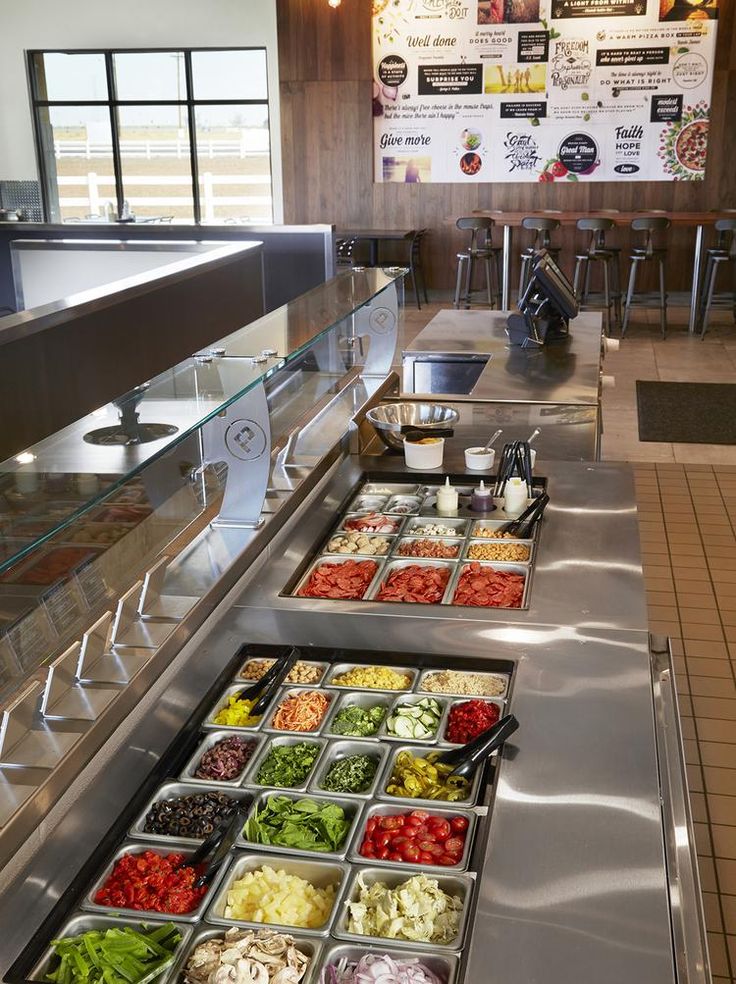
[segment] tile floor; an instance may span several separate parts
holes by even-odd
[[[638,441],[635,379],[673,381],[736,382],[736,329],[725,311],[714,315],[714,326],[704,341],[686,335],[687,309],[669,309],[670,334],[665,342],[660,337],[656,311],[642,311],[618,351],[607,354],[603,372],[615,376],[615,387],[603,389],[603,459],[633,462],[640,521],[642,555],[651,630],[671,637],[686,749],[686,756],[714,984],[736,983],[736,446],[643,443]],[[403,334],[408,341],[441,309],[451,306],[448,302],[432,304],[419,311],[407,306]]]

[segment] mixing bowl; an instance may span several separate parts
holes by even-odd
[[[460,416],[457,411],[448,406],[423,402],[402,402],[382,404],[368,411],[366,417],[376,430],[384,443],[390,448],[403,451],[403,441],[402,428],[420,431],[429,434],[433,431],[451,429]]]

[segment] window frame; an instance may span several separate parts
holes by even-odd
[[[202,225],[196,123],[196,108],[200,106],[237,106],[250,105],[266,107],[269,133],[269,168],[271,199],[271,221],[273,221],[273,166],[268,51],[265,45],[248,46],[170,47],[159,46],[148,48],[47,48],[26,50],[26,58],[37,161],[41,186],[41,195],[45,220],[50,223],[50,181],[44,150],[43,131],[39,110],[56,107],[108,107],[112,140],[112,155],[117,213],[122,214],[124,195],[118,112],[119,107],[158,106],[185,107],[188,121],[189,151],[192,187],[193,223],[186,222],[181,225]],[[265,61],[266,95],[264,99],[194,99],[192,53],[214,51],[262,51]],[[184,57],[186,97],[182,99],[122,100],[117,98],[114,58],[118,54],[145,54],[182,53]],[[36,58],[48,54],[100,54],[104,56],[108,99],[104,100],[63,100],[43,99],[39,97]]]

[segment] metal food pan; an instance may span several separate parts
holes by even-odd
[[[454,808],[465,810],[472,808],[477,804],[480,794],[481,782],[484,770],[483,762],[475,771],[471,785],[470,794],[467,799],[452,801],[445,800],[394,796],[385,791],[393,772],[393,766],[396,758],[401,752],[409,751],[416,757],[426,757],[429,753],[443,751],[441,749],[408,743],[395,748],[386,766],[376,797],[383,802],[389,802],[399,807],[403,804],[412,808],[444,807],[449,809]]]
[[[531,565],[514,563],[487,561],[472,561],[462,560],[456,564],[456,570],[446,593],[446,604],[453,607],[478,608],[482,610],[515,611],[525,610],[528,606],[528,596],[532,570]],[[520,606],[511,607],[507,606],[470,606],[456,605],[453,599],[463,572],[470,563],[478,564],[481,568],[487,568],[502,572],[509,572],[521,575],[524,579],[524,587]]]
[[[326,563],[335,564],[345,563],[353,559],[352,556],[340,555],[323,555],[316,558],[308,567],[306,571],[291,594],[294,597],[308,597],[300,595],[300,591],[308,582],[314,570],[318,567]],[[367,597],[376,581],[380,576],[385,561],[385,557],[371,557],[367,558],[359,558],[360,560],[369,561],[376,563],[377,567],[373,577],[367,586],[360,598],[350,599],[334,599],[337,600],[361,600]]]
[[[339,694],[334,701],[327,718],[322,734],[332,738],[351,741],[374,742],[378,739],[380,724],[374,735],[364,736],[355,736],[343,735],[332,731],[332,723],[342,709],[347,706],[354,705],[364,708],[368,708],[378,705],[383,706],[387,714],[392,700],[389,694],[399,693],[395,691],[366,690],[358,692],[349,691]],[[340,687],[334,689],[345,690]],[[402,694],[410,691],[401,691]]]
[[[502,698],[508,693],[509,675],[505,673],[469,670],[454,670],[454,668],[442,668],[432,667],[422,671],[415,692],[437,696],[461,697],[465,699],[473,697],[492,697],[497,699]],[[425,687],[425,680],[429,675],[448,671],[453,672],[471,674],[476,677],[497,680],[503,684],[503,691],[499,694],[490,695],[484,694],[447,693],[428,690]]]
[[[396,866],[392,869],[375,866],[353,868],[336,917],[333,924],[332,935],[337,938],[379,945],[387,941],[380,937],[364,936],[348,931],[349,917],[348,902],[357,901],[360,893],[359,878],[368,886],[381,881],[390,888],[394,888],[408,879],[427,870]],[[461,873],[445,874],[433,872],[431,876],[438,882],[440,889],[448,894],[461,896],[463,903],[460,916],[458,936],[449,944],[412,942],[401,940],[389,941],[403,948],[415,952],[461,950],[466,930],[474,886],[474,880],[470,875]]]
[[[439,601],[425,604],[449,604],[448,593],[455,579],[455,569],[458,561],[446,560],[426,560],[415,558],[402,558],[401,560],[391,559],[385,564],[379,578],[375,580],[367,596],[367,600],[378,600],[386,604],[414,604],[410,602],[391,602],[377,597],[384,582],[388,580],[393,572],[409,566],[432,567],[445,567],[449,569],[450,574],[442,597]],[[416,602],[421,605],[426,603]]]
[[[459,538],[427,536],[414,536],[404,535],[400,537],[396,537],[391,550],[390,559],[395,560],[429,560],[436,563],[446,561],[454,562],[460,559],[462,555],[464,546],[466,542],[464,538]],[[442,558],[414,557],[410,555],[404,555],[399,552],[402,545],[422,540],[428,540],[434,544],[443,544],[447,546],[457,546],[457,552],[456,556],[452,558]]]
[[[120,914],[129,918],[156,921],[168,921],[194,923],[201,919],[206,908],[216,891],[223,874],[224,864],[215,875],[200,903],[192,912],[184,914],[163,913],[134,910],[122,907],[107,907],[93,902],[97,892],[106,882],[119,858],[126,854],[142,854],[146,849],[162,856],[170,853],[170,847],[154,842],[128,840],[119,847],[105,866],[100,877],[95,881],[89,893],[85,896],[81,906],[82,909],[100,914]],[[177,852],[187,857],[191,856],[195,849],[182,846]]]
[[[422,491],[420,486],[416,484],[390,483],[382,483],[376,481],[365,483],[360,489],[361,494],[374,495],[421,495]],[[379,490],[387,490],[386,493]]]
[[[267,740],[252,759],[247,769],[242,785],[251,786],[259,790],[268,789],[275,789],[287,791],[305,792],[311,777],[318,766],[326,744],[325,739],[308,735],[281,735],[271,737]],[[272,748],[283,745],[293,745],[306,742],[318,745],[319,749],[313,765],[306,777],[298,786],[282,787],[268,786],[257,782],[256,778],[261,765],[268,755]]]
[[[219,711],[227,705],[230,697],[243,691],[249,685],[244,681],[234,685],[230,684],[217,700],[208,713],[201,727],[205,729],[221,729],[230,730],[241,733],[253,733],[259,731],[263,723],[267,718],[273,706],[274,701],[278,699],[278,694],[272,699],[258,722],[250,726],[241,726],[229,724],[216,723],[214,719]]]
[[[349,513],[374,512],[380,513],[384,511],[387,504],[391,497],[391,494],[369,493],[361,491],[353,498],[345,512]]]
[[[357,962],[365,956],[384,953],[397,960],[409,960],[417,957],[417,951],[395,946],[396,941],[384,940],[379,948],[370,944],[335,943],[325,949],[321,956],[321,968],[336,965],[343,958],[351,962]],[[421,961],[438,979],[443,984],[456,984],[459,965],[458,957],[454,953],[446,952],[435,954],[427,952],[421,954]]]
[[[399,864],[424,873],[440,872],[466,871],[468,867],[478,820],[477,814],[468,810],[455,810],[444,807],[432,807],[429,813],[434,816],[440,816],[448,820],[458,816],[464,817],[468,822],[463,852],[460,862],[453,866],[428,865],[403,861]],[[401,809],[385,803],[376,803],[367,805],[359,826],[355,832],[349,848],[347,860],[352,864],[377,866],[395,868],[399,862],[362,857],[359,852],[368,820],[372,817],[380,817],[411,813],[413,808]]]
[[[451,742],[445,735],[448,726],[450,713],[454,705],[466,702],[471,700],[480,701],[487,704],[495,704],[499,710],[499,720],[504,716],[506,701],[502,698],[491,698],[471,695],[453,698],[449,698],[450,702],[447,712],[443,720],[442,729],[441,743],[450,747],[460,747],[465,743]],[[497,755],[497,752],[492,753]]]
[[[54,935],[55,939],[78,936],[90,931],[103,931],[109,929],[130,927],[137,930],[160,927],[162,922],[149,920],[140,913],[138,918],[121,918],[112,914],[103,916],[89,913],[78,913],[68,918]],[[160,984],[168,980],[176,980],[177,975],[182,966],[190,945],[193,933],[192,927],[178,922],[175,926],[182,938],[174,951],[172,963],[159,974],[146,980],[152,982],[156,981]],[[55,956],[53,948],[49,945],[28,976],[27,980],[44,982],[53,965]]]
[[[179,782],[168,782],[161,786],[150,798],[128,834],[129,838],[137,838],[156,842],[161,845],[192,845],[197,846],[205,839],[181,836],[172,836],[146,832],[144,827],[147,814],[154,804],[162,800],[168,800],[183,796],[203,794],[210,792],[217,792],[222,793],[246,807],[250,806],[253,798],[253,793],[242,788],[226,789],[221,785],[204,783],[190,784]]]
[[[415,495],[399,494],[394,494],[388,501],[385,507],[385,512],[390,515],[411,516],[419,515],[425,497]]]
[[[468,519],[458,518],[428,517],[423,516],[414,516],[409,518],[401,535],[405,536],[420,537],[432,537],[432,534],[420,534],[416,533],[416,529],[428,525],[441,525],[455,529],[457,537],[465,537],[469,523]]]
[[[233,857],[219,882],[218,891],[211,896],[212,900],[206,914],[205,921],[218,925],[258,928],[268,927],[284,933],[296,932],[304,936],[324,938],[328,935],[343,896],[349,868],[345,863],[318,861],[304,858],[294,859],[282,856],[252,853],[238,854]],[[306,880],[316,887],[324,888],[331,884],[337,885],[332,909],[325,923],[314,929],[281,924],[261,923],[238,919],[225,915],[228,893],[232,884],[248,872],[258,870],[264,866],[270,866]]]
[[[363,800],[372,798],[375,794],[384,772],[389,749],[369,740],[349,739],[329,742],[323,754],[319,766],[308,786],[309,793],[327,796],[335,795],[341,797]],[[377,766],[374,778],[370,785],[364,792],[356,793],[343,792],[333,793],[329,790],[322,788],[321,784],[333,764],[347,757],[360,754],[369,756],[377,760]]]
[[[375,554],[365,553],[360,550],[353,552],[340,552],[336,549],[330,551],[329,546],[330,542],[336,537],[349,535],[348,531],[338,530],[328,536],[320,555],[325,558],[329,558],[333,560],[343,560],[355,558],[364,559],[376,559],[385,560],[390,554],[392,549],[393,543],[396,539],[397,534],[359,534],[370,540],[382,538],[388,542],[388,551],[384,554]]]
[[[293,938],[295,947],[309,959],[309,963],[304,975],[301,979],[300,984],[318,984],[318,978],[323,947],[322,943],[318,938],[301,937],[298,932],[290,932],[289,936]],[[179,966],[182,972],[185,968],[196,947],[203,943],[216,938],[223,938],[228,928],[236,929],[241,932],[246,933],[251,930],[240,926],[227,927],[223,926],[216,927],[204,925],[194,930],[191,937],[188,941]],[[253,930],[258,933],[258,929],[269,930],[269,926],[261,925]]]
[[[310,799],[315,802],[325,804],[333,804],[342,808],[350,824],[343,843],[337,852],[320,852],[257,842],[246,839],[242,830],[236,841],[236,848],[252,851],[261,851],[282,856],[304,857],[310,859],[322,859],[338,861],[344,860],[355,834],[356,829],[361,823],[364,805],[360,800],[344,798],[338,794],[324,793],[320,794],[306,793],[294,793],[290,791],[269,789],[258,795],[251,805],[246,822],[257,809],[262,808],[269,798],[282,795],[290,800]]]
[[[264,742],[264,737],[257,735],[243,734],[242,728],[240,731],[223,729],[216,731],[207,732],[203,740],[185,766],[180,777],[181,781],[187,783],[194,783],[227,788],[239,786],[247,770]],[[204,753],[220,741],[232,737],[238,737],[253,745],[253,752],[238,776],[231,780],[218,780],[197,778],[194,774]]]
[[[413,694],[396,698],[391,707],[379,730],[379,738],[382,741],[405,743],[414,742],[429,746],[437,744],[440,740],[444,729],[451,701],[444,697],[432,694]],[[400,704],[417,704],[422,700],[427,698],[434,699],[440,704],[442,711],[437,730],[433,736],[425,739],[393,735],[388,732],[387,721]]]
[[[283,689],[277,695],[263,719],[262,728],[264,733],[281,735],[286,734],[296,734],[306,736],[321,734],[330,711],[334,696],[332,691],[310,686],[297,686]],[[328,701],[328,705],[319,723],[318,727],[310,731],[295,731],[276,728],[273,724],[273,719],[279,708],[288,698],[312,691],[316,691],[325,696]]]
[[[282,686],[299,686],[317,688],[320,686],[329,665],[328,662],[299,659],[296,663],[320,669],[320,676],[314,684],[295,683],[286,679],[282,682]],[[237,673],[236,680],[243,686],[249,686],[259,681],[254,680],[250,680],[242,676],[242,672],[250,663],[259,662],[275,662],[269,657],[250,657]]]
[[[480,560],[474,561],[480,563],[510,563],[523,565],[527,567],[531,565],[533,561],[535,548],[534,541],[530,539],[519,540],[482,538],[471,538],[466,541],[462,556],[462,561],[471,561],[475,559],[469,556],[470,549],[474,545],[479,545],[483,546],[492,545],[516,545],[528,547],[529,555],[527,560],[500,560],[484,561]]]
[[[411,684],[404,690],[357,687],[338,684],[333,683],[335,678],[351,670],[381,665],[369,663],[346,663],[334,664],[324,683],[324,687],[336,689],[343,693],[352,691],[361,690],[371,693],[384,693],[395,694],[408,692],[412,690],[416,678],[417,670],[411,667],[401,666],[390,666],[381,668],[393,669],[396,673],[410,676]]]
[[[345,513],[340,520],[335,532],[351,532],[351,530],[346,530],[344,525],[347,521],[357,518],[362,515],[368,515],[373,510],[360,513]],[[390,532],[394,535],[401,533],[406,517],[390,515],[386,514],[386,518],[396,525]],[[377,530],[360,531],[356,530],[352,532],[365,532],[366,534],[387,535],[391,535],[387,532],[382,533]],[[384,513],[379,514],[384,515]]]

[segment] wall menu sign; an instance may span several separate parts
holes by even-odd
[[[704,178],[715,54],[718,0],[373,0],[373,96],[375,181],[380,182],[527,182],[631,180],[699,180]]]

